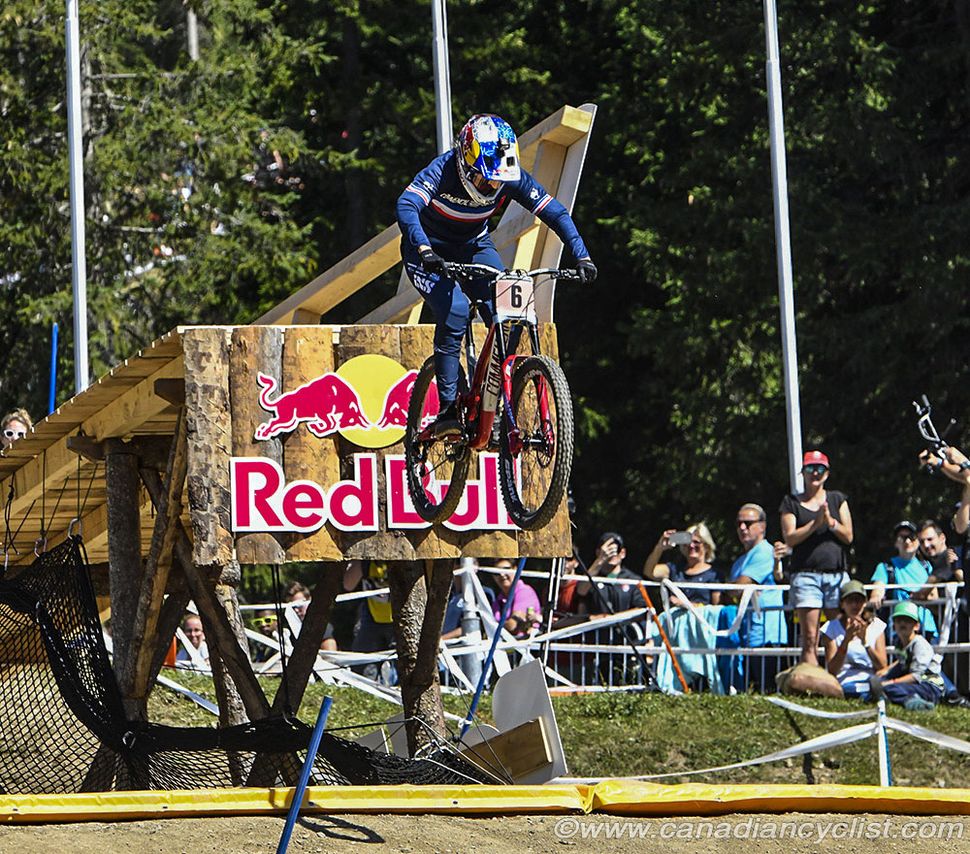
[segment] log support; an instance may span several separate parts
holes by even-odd
[[[114,670],[120,681],[122,675],[130,670],[133,653],[134,622],[142,575],[138,457],[121,441],[112,439],[105,443],[106,476],[108,516],[109,579],[112,602],[111,629],[114,653]],[[124,696],[125,712],[131,720],[147,720],[145,698]]]
[[[406,724],[409,752],[413,757],[418,749],[434,741],[435,737],[447,738],[442,705],[437,660],[442,625],[452,580],[452,560],[396,563],[389,568],[388,576],[391,604],[397,642],[398,667]]]

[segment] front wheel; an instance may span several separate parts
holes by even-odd
[[[433,356],[424,363],[415,381],[410,398],[404,443],[405,447],[407,488],[416,512],[423,520],[433,523],[446,521],[457,508],[463,493],[468,471],[470,451],[464,437],[434,437],[433,425],[439,410],[439,405]],[[466,387],[464,373],[459,374],[459,395]]]
[[[510,413],[506,414],[502,428],[501,467],[501,488],[506,507],[513,521],[523,530],[534,530],[547,525],[555,515],[563,498],[570,474],[574,443],[572,403],[567,381],[560,366],[547,356],[532,356],[519,361],[513,375]]]

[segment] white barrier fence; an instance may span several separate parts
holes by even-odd
[[[885,700],[880,699],[875,708],[871,707],[851,712],[832,712],[808,707],[777,697],[764,697],[766,701],[799,714],[833,720],[843,720],[863,718],[874,718],[873,722],[854,725],[800,742],[790,747],[751,759],[725,765],[690,770],[638,776],[630,779],[651,781],[710,774],[781,761],[810,753],[841,746],[872,737],[876,737],[881,786],[892,786],[892,774],[887,731],[894,730],[947,749],[970,755],[970,742],[904,721],[888,717]],[[596,783],[609,778],[561,778],[556,782]]]
[[[651,614],[643,607],[613,615],[569,616],[555,620],[552,608],[562,581],[587,581],[586,577],[527,571],[522,577],[546,584],[545,608],[540,631],[518,639],[503,628],[495,663],[495,676],[500,676],[517,664],[535,658],[542,660],[550,686],[560,692],[636,690],[651,679],[642,671],[641,656],[664,691],[680,691],[668,652],[659,641]],[[668,605],[671,595],[685,600],[691,588],[741,592],[738,606],[697,606],[667,609],[658,616],[674,644],[672,648],[694,689],[730,694],[753,687],[772,691],[774,674],[797,661],[800,649],[790,607],[784,607],[791,641],[785,646],[739,647],[735,634],[746,614],[767,612],[760,604],[761,591],[787,591],[788,585],[678,584],[667,581],[642,583]],[[475,571],[468,573],[473,593],[469,606],[481,627],[476,636],[470,634],[441,644],[439,662],[444,690],[473,691],[482,660],[497,626],[490,601]],[[321,651],[313,677],[357,687],[390,700],[396,700],[393,648],[371,652]],[[961,620],[957,603],[962,584],[935,585],[945,595],[919,602],[937,613],[940,632],[937,651],[944,655],[946,669],[957,684],[970,684],[970,635],[965,615]],[[259,674],[277,674],[281,671],[279,636],[246,628]],[[177,634],[185,660],[178,667],[209,673],[204,656],[179,630]],[[285,654],[289,654],[302,622],[293,602],[283,606]],[[337,604],[358,602],[388,593],[386,588],[338,595]],[[242,605],[244,614],[275,609],[275,605]],[[630,585],[631,580],[598,578],[596,583]],[[891,592],[905,585],[881,585]],[[482,566],[481,573],[498,571]],[[887,637],[888,650],[892,653],[891,637]],[[885,604],[894,602],[889,593]]]

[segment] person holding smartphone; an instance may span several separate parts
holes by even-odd
[[[637,606],[631,601],[641,577],[623,565],[627,554],[622,536],[615,532],[605,532],[599,538],[595,557],[588,569],[589,575],[622,581],[616,584],[596,582],[596,589],[587,581],[577,582],[575,596],[585,601],[586,612],[590,614],[602,614],[617,613]],[[631,579],[630,585],[622,583],[623,579]]]
[[[681,532],[671,529],[665,530],[645,561],[643,572],[644,577],[657,581],[668,578],[675,583],[685,582],[700,583],[717,583],[720,579],[712,564],[716,551],[716,545],[706,524],[700,522]],[[687,600],[696,605],[720,605],[720,591],[691,587],[683,589]],[[678,549],[680,555],[663,562],[659,562],[664,553],[674,548]],[[670,598],[671,605],[684,607],[687,603],[677,596]]]

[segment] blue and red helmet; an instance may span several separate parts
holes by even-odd
[[[465,189],[471,198],[480,204],[487,204],[493,200],[500,190],[502,183],[519,180],[521,174],[517,138],[510,125],[500,117],[492,114],[478,114],[471,117],[460,130],[455,143],[455,157],[459,175]]]

